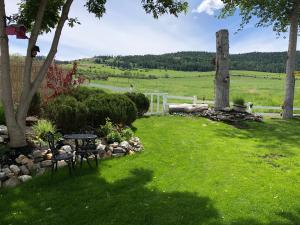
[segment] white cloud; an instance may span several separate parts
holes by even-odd
[[[195,11],[199,13],[203,13],[204,12],[208,14],[209,15],[214,15],[214,11],[217,10],[222,9],[224,6],[223,2],[220,0],[203,0],[200,5],[199,5]]]

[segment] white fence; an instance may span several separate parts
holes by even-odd
[[[196,96],[189,97],[185,96],[179,96],[169,95],[166,93],[144,93],[150,100],[150,109],[148,113],[146,114],[151,115],[162,115],[168,113],[168,106],[171,104],[175,104],[177,103],[172,103],[168,100],[178,100],[182,101],[183,100],[188,101],[193,104],[202,103],[213,105],[215,101],[207,100],[198,100]],[[264,110],[274,110],[281,111],[282,109],[281,107],[271,106],[255,106],[251,107],[249,102],[248,104],[247,102],[248,111],[255,111],[255,109]],[[257,112],[257,114],[259,114],[269,116],[279,116],[280,112],[276,113],[276,112],[271,113],[269,112]],[[294,111],[300,111],[300,107],[296,107],[295,106]],[[294,115],[298,115],[300,114],[296,114]],[[162,103],[161,101],[162,98]],[[231,105],[233,104],[232,102]]]

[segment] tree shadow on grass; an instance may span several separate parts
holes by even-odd
[[[293,212],[283,212],[277,213],[278,217],[278,218],[268,222],[262,222],[254,218],[241,218],[231,223],[231,225],[300,225],[300,210]]]
[[[275,150],[283,150],[287,154],[294,154],[288,151],[288,147],[296,147],[300,146],[300,120],[298,119],[287,121],[279,119],[274,119],[269,122],[262,122],[264,123],[256,122],[246,122],[242,123],[242,127],[241,129],[234,127],[238,129],[228,129],[218,128],[215,133],[218,135],[223,137],[245,139],[253,139],[257,140],[257,147],[262,148],[267,148]]]
[[[60,171],[52,178],[49,176],[39,178],[13,189],[0,191],[0,224],[23,224],[38,225],[42,224],[77,225],[97,225],[144,225],[185,225],[196,225],[215,223],[220,220],[218,212],[214,207],[212,201],[207,197],[202,197],[193,193],[183,192],[173,192],[169,193],[159,190],[150,188],[152,187],[147,185],[152,181],[153,175],[152,171],[143,169],[137,169],[132,171],[130,176],[114,182],[110,182],[100,177],[98,173],[94,171],[85,169],[80,176],[74,177],[68,177],[64,171]]]

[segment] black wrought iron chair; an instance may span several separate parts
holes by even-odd
[[[80,156],[80,167],[82,167],[84,157],[85,159],[86,157],[87,162],[91,168],[91,165],[89,161],[89,157],[92,155],[93,155],[95,160],[96,166],[97,168],[98,166],[98,156],[99,152],[97,149],[97,147],[94,139],[88,139],[86,140],[82,140],[82,142],[79,146],[78,144],[78,148],[76,151],[76,155],[79,156]]]
[[[84,157],[86,159],[89,166],[92,167],[89,161],[89,158],[92,154],[94,157],[97,168],[98,166],[98,160],[99,150],[97,150],[96,139],[85,139],[80,141],[82,142],[79,145],[78,140],[75,140],[77,148],[76,151],[76,155],[79,156],[80,156],[80,167],[82,167]],[[94,134],[94,132],[92,131],[81,131],[81,133],[90,134]]]
[[[75,167],[75,163],[73,153],[59,153],[59,149],[63,146],[63,143],[59,142],[58,141],[55,145],[55,141],[54,134],[50,132],[46,135],[50,150],[52,154],[52,175],[54,171],[57,171],[58,163],[60,161],[64,161],[68,164],[70,176],[72,173],[72,169],[73,171]]]

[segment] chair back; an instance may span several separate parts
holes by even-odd
[[[54,134],[52,132],[48,132],[46,135],[46,138],[50,149],[52,154],[55,155],[59,154],[58,150],[55,145],[55,141]]]

